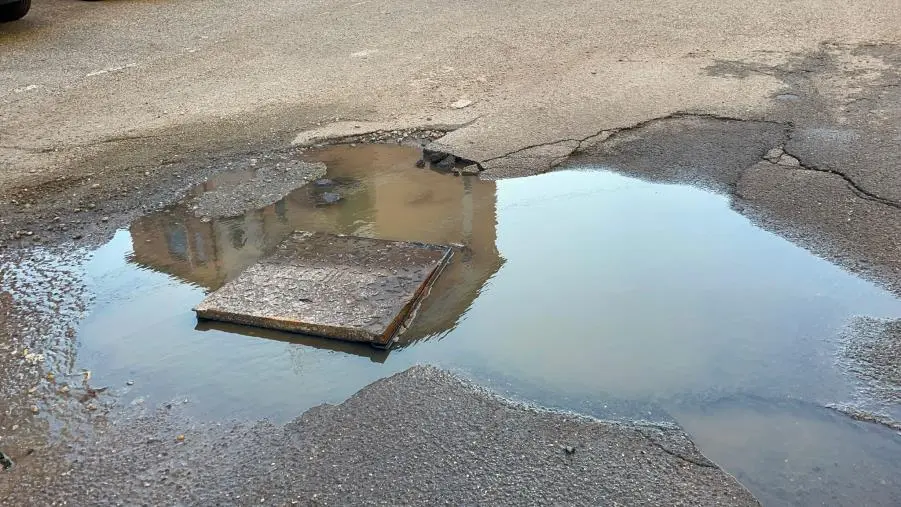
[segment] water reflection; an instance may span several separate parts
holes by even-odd
[[[482,287],[501,266],[503,262],[496,248],[496,183],[414,168],[420,153],[414,149],[382,145],[370,145],[363,147],[337,146],[311,153],[310,157],[328,164],[327,180],[300,188],[274,204],[233,218],[210,219],[194,216],[191,197],[182,204],[136,220],[129,228],[135,250],[128,260],[143,267],[168,274],[208,290],[215,290],[273,248],[295,229],[444,244],[452,243],[465,245],[441,276],[409,329],[401,336],[400,347],[420,338],[444,333],[451,329],[477,296]],[[192,197],[215,189],[224,182],[253,176],[252,171],[223,174],[194,189]],[[258,336],[258,331],[231,325],[227,330]],[[328,342],[306,338],[306,343],[318,347]]]
[[[771,400],[749,396],[732,396],[698,406],[670,409],[708,457],[726,468],[767,506],[817,505],[847,505],[894,506],[901,505],[901,478],[898,474],[898,457],[901,453],[901,439],[890,429],[855,421],[829,409],[793,400]]]
[[[605,171],[568,171],[494,183],[444,175],[413,167],[419,154],[399,147],[335,147],[313,155],[327,163],[341,201],[323,206],[320,187],[300,189],[278,203],[236,218],[204,221],[194,216],[189,203],[142,219],[95,252],[87,269],[98,304],[79,330],[78,364],[95,372],[98,385],[123,385],[130,378],[150,404],[185,393],[199,416],[288,419],[319,403],[342,401],[367,384],[421,362],[451,368],[517,397],[618,419],[669,420],[671,416],[696,436],[704,451],[760,488],[792,491],[794,482],[821,485],[825,496],[804,496],[799,492],[773,495],[799,505],[835,494],[849,481],[856,481],[872,500],[889,499],[897,486],[884,478],[901,476],[899,448],[886,445],[883,457],[862,453],[849,462],[834,462],[835,446],[876,448],[893,435],[860,433],[859,427],[776,403],[757,406],[747,400],[802,400],[809,405],[843,402],[856,392],[853,382],[835,363],[841,330],[854,317],[901,318],[901,302],[891,294],[754,225],[731,209],[729,199],[686,186],[649,183]],[[468,247],[439,279],[405,338],[410,346],[379,357],[333,343],[275,333],[198,328],[190,308],[296,229],[442,243],[463,243]],[[793,465],[784,441],[798,442],[808,427],[817,436],[793,453],[810,458],[801,467]],[[779,440],[767,436],[789,424],[801,429]],[[791,464],[772,474],[774,460],[788,458]],[[710,404],[718,399],[737,400],[738,408]],[[824,462],[836,469],[825,476],[818,473]],[[901,420],[901,406],[889,415]],[[766,433],[752,433],[772,423]]]
[[[284,332],[276,330],[246,326],[224,322],[205,320],[198,320],[193,330],[200,331],[218,331],[224,333],[240,334],[251,337],[259,338],[347,354],[369,358],[373,363],[384,363],[388,356],[389,350],[376,348],[364,343],[342,341],[315,336]]]

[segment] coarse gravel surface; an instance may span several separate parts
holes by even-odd
[[[200,505],[359,505],[377,504],[430,505],[441,503],[475,505],[759,505],[749,492],[703,456],[680,429],[647,425],[610,423],[509,402],[447,372],[430,366],[418,366],[370,385],[340,405],[315,407],[284,427],[263,422],[249,425],[199,424],[182,420],[173,406],[117,424],[112,423],[79,446],[78,459],[56,462],[52,473],[17,476],[17,469],[4,473],[3,480],[17,484],[5,492],[9,505],[185,504]]]
[[[295,160],[289,160],[285,162],[263,166],[255,169],[252,177],[238,181],[226,181],[209,191],[203,192],[196,202],[194,209],[195,215],[202,217],[228,217],[240,215],[250,210],[262,208],[279,200],[295,189],[324,176],[326,172],[326,166],[321,163],[312,163]]]

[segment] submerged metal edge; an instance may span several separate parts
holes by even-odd
[[[453,256],[454,251],[452,247],[444,245],[430,245],[432,249],[441,248],[445,248],[445,253],[429,275],[417,289],[414,294],[389,325],[380,342],[372,342],[372,345],[378,348],[388,349],[393,345],[395,336],[400,328],[402,327],[413,317],[421,302],[427,295],[431,287],[449,263]]]

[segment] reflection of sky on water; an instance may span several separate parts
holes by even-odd
[[[901,306],[892,295],[753,225],[730,209],[728,200],[690,187],[654,184],[599,171],[573,171],[499,182],[490,215],[497,214],[496,247],[491,237],[473,250],[471,264],[488,267],[471,276],[459,268],[435,288],[412,330],[442,338],[413,344],[372,361],[368,349],[330,350],[328,341],[293,344],[213,330],[197,331],[191,309],[205,291],[125,261],[132,244],[124,230],[96,254],[90,271],[101,296],[98,308],[84,325],[81,361],[97,362],[97,370],[121,377],[150,376],[147,386],[163,397],[189,392],[203,398],[204,411],[234,414],[233,403],[246,413],[286,417],[322,401],[338,401],[373,380],[417,362],[434,362],[484,377],[498,376],[568,392],[599,393],[617,399],[658,400],[743,391],[768,396],[793,396],[826,402],[851,389],[830,361],[836,332],[854,315],[898,316]],[[242,244],[260,252],[266,249],[255,238]],[[264,220],[252,234],[261,236]],[[459,213],[459,202],[447,209]],[[443,176],[455,185],[461,180]]]
[[[729,470],[737,470],[764,489],[810,479],[809,471],[790,467],[773,475],[767,460],[780,459],[787,442],[755,438],[741,444],[732,439],[735,413],[790,424],[805,424],[814,414],[767,402],[759,407],[741,400],[797,399],[819,404],[846,401],[855,388],[834,363],[840,330],[856,315],[899,318],[901,305],[893,295],[752,224],[730,208],[728,199],[685,186],[654,184],[603,171],[569,171],[495,183],[463,179],[412,168],[417,154],[401,148],[379,148],[358,160],[345,148],[326,153],[330,170],[353,181],[343,201],[332,207],[317,206],[304,188],[278,203],[242,217],[204,222],[182,208],[142,218],[97,251],[87,269],[98,303],[80,329],[78,366],[93,369],[97,385],[136,382],[130,395],[157,403],[181,396],[191,399],[190,409],[200,416],[288,419],[321,402],[339,402],[369,383],[418,363],[436,363],[518,396],[565,408],[595,407],[601,417],[676,418]],[[438,281],[401,346],[389,353],[267,331],[198,326],[191,309],[210,290],[236,274],[295,228],[361,234],[395,239],[463,243],[468,247]],[[832,466],[826,477],[837,489],[856,482],[885,490],[879,474],[861,480],[854,470],[881,465],[859,456],[847,466],[834,464],[830,442],[816,439],[805,442],[803,452],[816,467]],[[818,419],[817,433],[872,447],[886,437],[857,427]],[[710,400],[734,400],[727,412]]]

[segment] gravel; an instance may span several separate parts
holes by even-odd
[[[258,167],[250,179],[242,181],[226,181],[214,190],[203,193],[196,202],[195,214],[199,217],[212,217],[216,218],[238,216],[250,210],[258,209],[277,202],[293,190],[325,176],[327,167],[321,163],[311,163],[295,160],[274,165]]]

